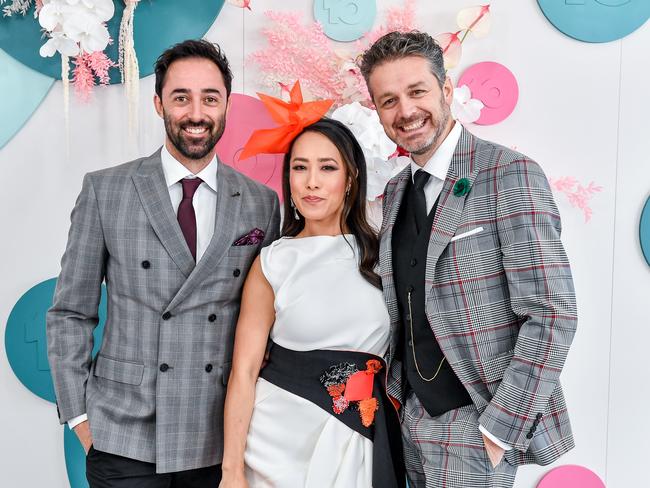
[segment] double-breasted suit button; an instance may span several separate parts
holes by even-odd
[[[216,314],[210,314],[207,321],[212,322],[216,321]]]
[[[151,265],[151,263],[147,260],[143,260],[141,263],[142,268],[147,269],[149,269]]]
[[[235,277],[239,277],[241,274],[241,273],[240,269],[235,269],[233,272],[233,276]]]
[[[410,266],[413,267],[417,265],[417,259],[413,258],[410,262]]]
[[[164,313],[163,312],[162,319],[165,320],[169,320],[172,316],[172,314],[168,311]]]
[[[533,433],[529,432],[526,436],[527,439],[529,440],[533,438]]]
[[[165,372],[169,370],[169,365],[165,363],[162,363],[159,368],[161,372]]]
[[[213,365],[211,364],[207,364],[205,367],[205,371],[208,373],[210,373],[213,369]]]

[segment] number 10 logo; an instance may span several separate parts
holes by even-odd
[[[373,25],[376,14],[376,0],[314,0],[314,17],[322,24],[325,34],[334,40],[346,42],[358,39],[364,35]]]
[[[642,212],[640,223],[640,242],[643,253],[648,265],[650,265],[650,199],[649,197]]]
[[[557,29],[568,36],[581,41],[598,43],[616,40],[626,36],[634,31],[644,24],[650,16],[650,0],[538,0],[538,4],[546,17]]]
[[[617,7],[625,5],[631,2],[633,0],[566,0],[566,5],[583,5],[591,1],[594,1],[604,6],[611,7]]]

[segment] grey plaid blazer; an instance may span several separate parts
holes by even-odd
[[[515,447],[505,455],[512,464],[548,464],[573,447],[574,442],[559,377],[576,329],[577,317],[575,297],[569,263],[560,240],[561,222],[547,179],[539,166],[522,154],[476,137],[463,128],[438,203],[429,241],[425,280],[426,312],[430,325],[450,365],[466,388],[480,414],[480,424],[501,440]],[[389,351],[389,393],[404,404],[400,360],[393,360],[402,325],[396,296],[392,265],[392,231],[411,171],[409,166],[390,181],[385,190],[380,246],[380,272],[391,320],[391,339]],[[462,178],[469,180],[472,189],[464,196],[454,196],[454,185]]]
[[[279,236],[279,203],[276,193],[219,162],[215,232],[210,245],[196,266],[174,214],[164,177],[159,151],[152,156],[86,175],[71,218],[71,228],[52,307],[47,314],[48,351],[61,424],[87,411],[95,448],[106,452],[157,464],[157,472],[177,472],[221,463],[223,445],[223,405],[230,368],[235,324],[238,317],[243,281],[259,249]],[[108,310],[101,350],[92,362],[93,333],[97,324],[101,282],[107,282]],[[232,246],[233,242],[256,227],[267,233],[262,245]]]

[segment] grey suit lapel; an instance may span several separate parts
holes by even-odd
[[[434,271],[440,256],[455,234],[460,223],[467,195],[459,196],[454,195],[454,186],[462,177],[470,181],[470,189],[478,172],[478,168],[475,162],[475,138],[464,127],[455,150],[438,202],[436,213],[433,221],[428,248],[425,284],[425,296],[429,297],[433,284]]]
[[[163,171],[160,155],[160,149],[151,156],[143,161],[137,173],[132,178],[146,214],[156,234],[172,259],[187,278],[196,265],[191,254],[174,213]]]
[[[400,319],[397,297],[395,289],[392,256],[392,233],[408,182],[411,175],[410,164],[399,173],[394,181],[389,183],[390,186],[384,204],[388,210],[385,221],[382,224],[381,240],[380,245],[381,250],[380,255],[380,270],[385,299],[391,320],[391,331],[390,356],[393,357],[394,349],[397,343]]]
[[[170,303],[167,309],[172,309],[192,292],[196,285],[206,278],[209,273],[214,273],[215,263],[219,262],[231,246],[238,236],[235,235],[241,209],[242,198],[245,198],[244,191],[240,186],[235,176],[234,170],[219,161],[219,167],[217,175],[217,198],[214,234],[205,252],[198,262],[188,278]]]

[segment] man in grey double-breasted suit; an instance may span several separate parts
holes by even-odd
[[[167,50],[157,61],[155,108],[166,124],[166,144],[151,156],[86,175],[80,195],[72,213],[70,233],[53,304],[47,316],[48,353],[55,387],[60,421],[73,427],[87,452],[87,476],[91,487],[218,486],[223,443],[223,405],[242,286],[248,269],[261,247],[279,237],[279,206],[277,194],[219,162],[213,151],[224,130],[232,77],[227,60],[218,47],[206,41],[185,41]],[[102,282],[108,291],[108,310],[101,349],[95,359],[91,359]]]

